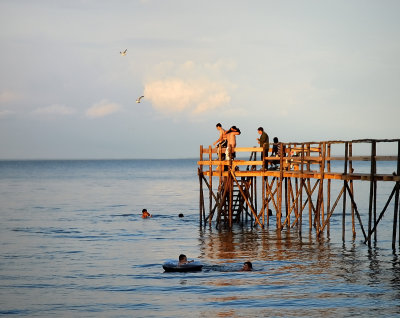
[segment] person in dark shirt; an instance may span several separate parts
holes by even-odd
[[[260,133],[260,138],[257,138],[258,144],[259,142],[260,147],[262,147],[265,145],[266,150],[265,155],[267,157],[268,157],[269,145],[269,138],[268,134],[264,131],[263,127],[259,127],[258,130],[259,135]],[[263,160],[263,155],[262,153],[261,157],[262,155],[261,160]]]
[[[285,146],[280,143],[277,137],[274,137],[273,140],[274,143],[273,144],[271,155],[271,157],[280,157],[281,145],[282,145],[283,158],[285,155]],[[274,160],[272,162],[271,160],[271,165],[274,169],[275,168],[280,164],[280,160]]]

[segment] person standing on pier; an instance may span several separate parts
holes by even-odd
[[[227,145],[227,139],[226,132],[222,127],[221,123],[217,123],[216,126],[216,127],[220,134],[218,140],[216,140],[213,144],[214,146],[217,145],[217,147],[221,147],[225,148]]]
[[[222,149],[228,147],[227,146],[227,139],[226,132],[222,127],[221,123],[217,123],[216,126],[216,127],[220,134],[218,139],[213,143],[214,147],[216,144],[218,149],[219,146],[222,150],[221,158],[219,159],[224,160],[225,160],[225,149]]]
[[[232,126],[226,133],[228,144],[227,152],[228,154],[228,158],[226,159],[230,160],[229,155],[229,149],[231,149],[232,153],[232,158],[233,160],[236,156],[236,155],[234,151],[232,151],[236,146],[236,135],[240,135],[241,134],[240,129],[235,126]]]
[[[263,127],[259,127],[258,130],[259,135],[260,133],[260,138],[257,138],[258,144],[259,142],[260,147],[264,147],[264,144],[266,149],[265,156],[268,157],[269,145],[269,138],[268,134],[264,131]],[[261,160],[264,160],[263,153],[261,155]]]

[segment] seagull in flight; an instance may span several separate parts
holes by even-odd
[[[120,52],[121,56],[125,56],[127,53],[127,49],[126,49],[122,52]]]
[[[140,103],[141,99],[145,96],[139,96],[141,97],[137,98],[136,103]]]

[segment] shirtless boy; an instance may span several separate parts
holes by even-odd
[[[226,133],[228,144],[228,148],[231,147],[232,149],[236,147],[236,135],[240,135],[241,134],[240,129],[235,126],[232,126]],[[232,157],[234,160],[235,156],[235,152],[232,152]]]
[[[218,123],[217,122],[216,127],[220,134],[218,140],[216,140],[213,144],[214,146],[218,144],[218,146],[225,147],[227,146],[227,139],[226,132],[222,127],[221,123]]]

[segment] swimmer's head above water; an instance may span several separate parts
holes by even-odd
[[[245,261],[241,270],[244,271],[251,271],[253,270],[252,265],[253,264],[249,261],[246,261],[246,263]]]

